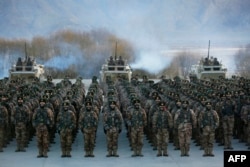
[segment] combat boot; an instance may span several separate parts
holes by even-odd
[[[21,144],[20,147],[20,151],[22,152],[26,152],[25,147],[24,149],[24,144]]]
[[[85,156],[85,157],[89,157],[90,154],[89,151],[86,150],[85,153],[86,151]]]
[[[119,157],[119,155],[117,153],[117,149],[114,149],[113,152],[113,156],[115,157]]]
[[[206,148],[205,146],[204,151],[203,157],[209,156],[209,151],[207,147]]]
[[[37,156],[37,158],[39,158],[43,157],[42,148],[39,148],[39,152]]]
[[[166,147],[163,151],[163,156],[168,156],[167,149]]]
[[[137,156],[143,157],[144,156],[141,152],[142,148],[139,148],[137,152]]]
[[[180,157],[181,156],[185,156],[185,148],[184,147],[180,147],[181,153]]]
[[[130,156],[135,157],[137,156],[137,149],[135,148],[133,148],[134,153]]]
[[[63,147],[62,149],[61,147],[62,153],[61,157],[63,158],[66,157],[66,151]]]
[[[108,153],[106,156],[107,157],[111,157],[112,155],[112,150],[110,149],[109,148]]]
[[[208,156],[214,157],[213,151],[213,147],[209,147],[208,150]]]
[[[66,157],[69,157],[70,159],[71,155],[69,150],[68,150],[66,150]]]
[[[95,157],[93,153],[93,149],[92,148],[89,152],[89,157]]]
[[[47,149],[44,149],[43,153],[43,157],[46,158],[48,157],[47,153]]]
[[[156,156],[158,156],[156,157],[162,156],[162,151],[159,147],[158,149],[158,152]]]
[[[189,146],[186,146],[185,149],[185,153],[184,151],[185,155],[185,156],[189,156]]]

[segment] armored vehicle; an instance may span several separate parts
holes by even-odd
[[[130,82],[131,80],[132,75],[132,71],[131,67],[127,64],[127,61],[123,60],[121,56],[117,59],[116,60],[116,55],[114,59],[112,55],[109,60],[107,60],[105,64],[102,65],[100,73],[100,81],[105,83],[108,80],[114,81],[120,77],[126,79]]]
[[[22,78],[23,80],[27,82],[31,82],[34,78],[38,78],[39,80],[43,79],[44,72],[44,66],[36,63],[35,59],[31,59],[31,58],[26,56],[24,61],[23,62],[20,56],[15,64],[13,65],[9,71],[9,78],[10,80],[18,78]]]
[[[192,65],[191,68],[189,75],[190,80],[197,79],[212,79],[225,78],[226,76],[227,69],[225,68],[221,62],[219,62],[217,58],[209,57],[210,41],[209,42],[208,56],[204,58],[201,59],[198,64]]]

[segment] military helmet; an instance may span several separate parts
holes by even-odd
[[[62,105],[65,106],[69,106],[70,104],[71,103],[67,100],[65,100]]]
[[[133,101],[133,105],[134,104],[140,103],[140,100],[138,99],[134,99]]]
[[[183,99],[182,104],[187,104],[188,106],[189,102],[188,100],[184,100]]]
[[[166,102],[162,101],[157,105],[161,107],[162,106],[166,106]]]
[[[23,96],[21,95],[20,94],[17,98],[17,100],[24,100]]]
[[[161,100],[161,97],[159,96],[157,96],[153,99],[156,100]]]
[[[208,101],[204,104],[207,106],[211,106],[213,104],[209,101]]]
[[[176,99],[176,103],[175,101],[176,105],[177,103],[181,103],[183,102],[179,99]]]
[[[109,105],[116,105],[116,101],[112,100],[110,102],[109,100]]]
[[[90,101],[86,102],[85,101],[85,106],[92,106],[92,102]]]
[[[42,102],[46,103],[46,98],[43,97],[39,99],[39,103]]]

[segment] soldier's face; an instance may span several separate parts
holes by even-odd
[[[136,103],[135,106],[136,109],[139,109],[140,105],[139,103]]]
[[[162,110],[163,111],[165,107],[166,106],[160,106],[160,110]]]
[[[212,107],[211,105],[206,105],[206,107],[209,111]]]
[[[91,110],[91,106],[89,105],[87,106],[86,107],[87,110]]]
[[[8,100],[7,99],[6,97],[2,96],[1,100],[4,101]]]
[[[110,104],[110,108],[114,109],[115,108],[115,104]]]
[[[40,106],[43,107],[44,107],[45,103],[46,102],[40,102]]]
[[[23,102],[24,101],[20,99],[16,102],[19,104],[22,104]]]
[[[68,110],[69,107],[67,106],[62,107],[65,109],[63,110]]]
[[[182,104],[183,108],[187,108],[187,104],[183,104],[183,106]]]

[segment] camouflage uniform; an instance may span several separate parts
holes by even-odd
[[[36,109],[35,110],[32,119],[32,124],[33,126],[36,130],[37,144],[39,151],[38,155],[37,156],[38,158],[43,157],[47,158],[48,157],[47,155],[49,144],[49,137],[48,139],[49,134],[48,129],[53,126],[52,121],[53,123],[53,119],[50,115],[50,113],[49,108],[45,107],[46,100],[44,99],[40,99],[39,104],[40,102],[40,107],[39,107]]]
[[[247,104],[243,106],[241,110],[241,119],[243,120],[245,128],[245,133],[247,137],[247,141],[248,149],[250,149],[250,97],[247,97],[246,103]]]
[[[214,110],[212,110],[212,106],[211,102],[206,102],[206,110],[204,110],[200,113],[199,118],[198,117],[200,124],[201,129],[202,128],[202,139],[204,143],[203,143],[204,148],[204,152],[203,156],[214,156],[213,151],[213,146],[215,135],[215,130],[219,125],[219,117],[216,111]]]
[[[117,154],[118,144],[118,136],[122,129],[122,116],[120,110],[116,107],[116,103],[115,101],[111,101],[110,103],[109,101],[109,106],[110,106],[108,110],[104,111],[103,116],[103,121],[104,131],[107,137],[107,144],[108,152],[107,157],[113,156],[118,157],[120,156]]]
[[[167,149],[168,144],[169,140],[169,128],[170,130],[173,126],[173,121],[172,116],[168,110],[165,102],[160,102],[159,105],[159,110],[156,111],[153,116],[153,123],[152,121],[153,128],[156,134],[157,140],[157,146],[158,152],[157,156],[168,156]],[[162,153],[163,150],[163,155]]]
[[[4,145],[5,145],[14,138],[15,134],[15,128],[13,124],[11,124],[11,113],[14,107],[15,106],[13,102],[12,103],[9,96],[6,92],[6,94],[3,94],[1,98],[2,102],[1,100],[2,107],[3,106],[7,109],[8,115],[8,123],[5,127],[6,134],[5,141]]]
[[[98,118],[96,113],[93,109],[92,104],[91,102],[87,102],[85,106],[81,108],[80,112],[79,121],[79,127],[81,130],[83,134],[84,138],[84,145],[85,153],[86,151],[85,157],[94,157],[93,151],[95,146],[96,131],[97,129],[98,122]]]
[[[0,104],[0,152],[3,152],[3,147],[5,143],[4,143],[5,141],[4,140],[7,133],[7,131],[6,127],[8,124],[8,112],[6,108]]]
[[[71,152],[72,138],[73,137],[72,134],[73,131],[76,127],[76,119],[75,115],[73,111],[69,110],[70,103],[68,102],[64,102],[63,104],[63,108],[59,113],[57,117],[57,129],[60,135],[61,147],[62,153],[61,157],[71,157],[70,150]]]
[[[161,98],[159,95],[155,97],[154,102],[150,108],[147,119],[148,119],[148,122],[151,133],[150,132],[151,136],[150,134],[150,139],[152,142],[153,150],[157,150],[157,139],[156,134],[157,133],[153,132],[152,123],[154,113],[158,110],[159,110],[159,106],[158,105],[161,100]]]
[[[175,113],[174,123],[177,128],[178,126],[178,130],[179,142],[181,152],[181,156],[189,156],[189,152],[191,139],[192,133],[192,125],[194,129],[195,127],[196,129],[196,124],[197,122],[196,117],[193,111],[194,110],[189,109],[188,106],[189,102],[187,101],[183,101],[182,104],[182,108],[178,110],[176,114]]]
[[[178,126],[177,128],[176,124],[174,124],[173,129],[173,140],[175,148],[173,149],[178,150],[180,149],[179,145],[178,130]],[[172,109],[171,113],[172,117],[173,120],[176,113],[181,107],[181,102],[178,98],[176,101],[176,106]]]
[[[22,151],[23,152],[27,151],[24,148],[27,138],[26,136],[27,132],[27,125],[29,121],[29,113],[30,113],[28,109],[24,104],[23,106],[23,96],[22,98],[21,96],[17,98],[17,102],[18,104],[14,109],[11,115],[12,119],[11,117],[12,123],[16,124],[15,125],[15,132],[16,136],[17,146],[16,152]]]
[[[236,111],[236,107],[235,102],[231,99],[231,95],[230,92],[227,92],[227,97],[222,103],[222,117],[223,121],[224,139],[224,149],[233,149],[233,148],[231,144],[232,137],[233,133],[234,125],[234,115]]]
[[[134,153],[132,156],[132,157],[139,156],[143,156],[143,154],[141,153],[143,145],[143,130],[144,128],[147,124],[147,118],[145,110],[140,106],[140,100],[135,100],[133,101],[134,107],[129,110],[127,114],[127,124],[130,128],[131,130],[131,143]]]

